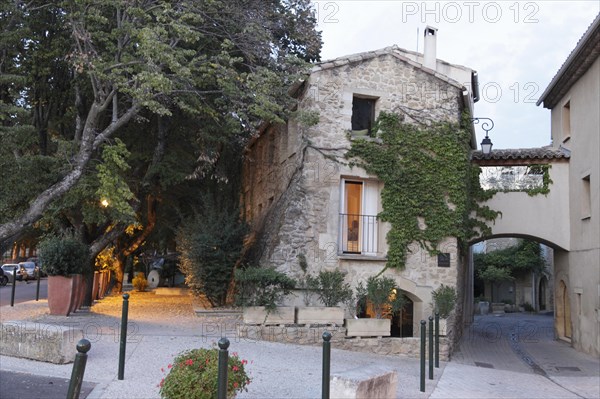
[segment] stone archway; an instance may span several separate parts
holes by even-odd
[[[571,313],[569,297],[568,287],[564,280],[561,279],[558,285],[556,303],[556,328],[558,337],[570,341],[572,333],[571,318]]]

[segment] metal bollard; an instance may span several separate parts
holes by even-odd
[[[14,267],[13,272],[12,288],[11,295],[11,307],[14,307],[14,302],[16,283],[16,279],[17,273],[16,275],[17,267]]]
[[[439,321],[440,317],[439,316],[439,312],[436,312],[435,315],[435,367],[439,369],[439,354],[440,340]]]
[[[87,360],[87,353],[91,347],[91,343],[86,339],[82,339],[77,343],[76,348],[78,353],[76,354],[74,362],[70,381],[67,394],[67,399],[78,399],[79,397],[84,374]]]
[[[126,350],[127,333],[128,313],[128,304],[129,294],[123,294],[122,313],[121,325],[120,342],[119,362],[118,369],[118,380],[124,380],[124,373]]]
[[[39,295],[40,285],[41,275],[39,267],[37,267],[36,270],[37,279],[36,294],[36,301],[39,301]]]
[[[433,380],[434,375],[433,374],[433,362],[434,356],[433,351],[434,353],[433,331],[433,317],[429,315],[429,335],[428,333],[429,341],[429,351],[428,355],[429,359],[429,380]]]
[[[420,360],[420,391],[425,393],[425,360],[426,338],[426,322],[423,320],[421,320],[420,324],[421,331],[420,329],[421,337]]]
[[[327,330],[322,334],[323,342],[323,353],[322,376],[322,399],[329,399],[330,395],[330,364],[331,344],[330,339],[331,341],[332,335]]]
[[[219,348],[218,365],[218,386],[217,399],[227,399],[227,393],[228,371],[228,348],[231,342],[226,338],[224,337],[219,340],[218,344]]]

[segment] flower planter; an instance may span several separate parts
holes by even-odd
[[[67,277],[63,276],[48,276],[48,304],[51,315],[55,315],[68,316],[74,300],[73,289],[74,291],[74,278],[71,276]]]
[[[493,314],[504,314],[505,312],[505,304],[503,303],[492,303],[491,305],[491,309]]]
[[[73,274],[72,276],[73,282],[71,306],[70,305],[69,313],[73,313],[80,305],[79,299],[83,290],[83,275],[79,274]]]
[[[261,306],[252,306],[243,308],[243,322],[246,324],[260,324],[269,325],[290,324],[294,324],[295,308],[293,307],[278,307],[271,311],[268,310]]]
[[[363,318],[361,319],[346,319],[346,327],[347,331],[345,335],[350,336],[360,337],[381,336],[391,336],[391,319],[385,319]]]
[[[439,321],[439,335],[442,336],[446,336],[448,333],[448,320],[446,319],[440,318]]]
[[[344,321],[344,310],[340,307],[296,307],[296,317],[295,319],[297,324],[337,324],[342,325]]]

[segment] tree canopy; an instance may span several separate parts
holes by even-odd
[[[58,225],[67,218],[95,228],[99,237],[111,232],[121,234],[134,220],[148,226],[158,196],[164,195],[168,187],[180,187],[167,194],[182,194],[183,184],[218,174],[219,162],[227,148],[239,148],[261,121],[279,121],[285,118],[291,100],[287,95],[288,86],[305,72],[309,61],[318,60],[321,42],[309,0],[107,0],[66,0],[54,2],[11,0],[0,4],[0,166],[3,176],[0,185],[0,243],[52,214],[52,225]],[[104,210],[98,206],[102,197],[109,195],[112,206]]]

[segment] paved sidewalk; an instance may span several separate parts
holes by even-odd
[[[87,398],[159,398],[157,383],[164,377],[167,366],[176,354],[187,349],[210,346],[224,334],[232,340],[230,349],[249,361],[248,371],[252,379],[248,392],[241,393],[238,398],[320,398],[322,346],[301,346],[237,339],[234,332],[237,320],[231,317],[209,318],[195,316],[189,297],[141,295],[132,292],[124,381],[117,380],[119,344],[120,297],[104,299],[92,308],[93,312],[79,312],[67,318],[47,315],[47,306],[44,302],[19,304],[13,309],[0,308],[0,317],[3,321],[33,318],[44,323],[67,324],[82,329],[92,343],[84,380],[96,385]],[[419,392],[419,360],[410,358],[351,352],[332,349],[332,373],[375,364],[397,370],[399,378],[398,398],[600,398],[598,360],[575,351],[564,343],[555,341],[545,334],[545,329],[553,318],[545,316],[508,315],[503,318],[477,318],[473,327],[465,332],[461,344],[452,361],[435,370],[433,381],[427,380],[425,393]],[[4,379],[2,371],[21,372],[53,378],[69,378],[73,365],[58,365],[0,356],[0,378]],[[28,398],[24,390],[18,398]],[[532,367],[523,358],[532,359]],[[6,383],[0,380],[0,387]]]

